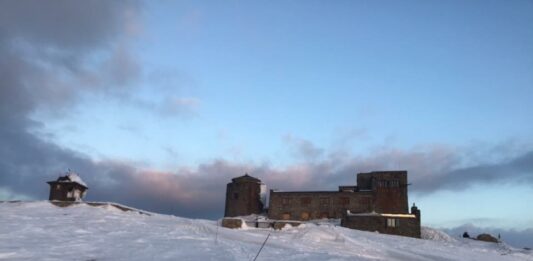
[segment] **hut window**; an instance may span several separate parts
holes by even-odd
[[[301,219],[304,220],[309,220],[309,212],[302,212],[301,215]]]
[[[282,215],[282,219],[285,220],[289,220],[291,217],[290,213],[285,213]]]
[[[395,219],[389,218],[387,220],[387,227],[399,227],[399,219]]]
[[[61,187],[61,185],[59,184],[58,185],[57,183],[56,188],[58,191]]]

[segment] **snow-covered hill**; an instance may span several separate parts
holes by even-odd
[[[173,216],[154,214],[142,214],[133,211],[125,212],[110,205],[96,207],[83,204],[63,208],[57,207],[45,201],[37,202],[0,203],[0,259],[13,260],[253,260],[261,245],[270,232],[270,237],[257,260],[456,260],[533,260],[533,254],[528,251],[511,248],[505,245],[450,238],[435,230],[425,229],[426,236],[436,240],[427,240],[385,235],[348,229],[331,225],[308,225],[276,231],[268,229],[244,229],[234,230],[218,227],[216,221],[186,219]]]

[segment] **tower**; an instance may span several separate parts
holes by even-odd
[[[373,210],[378,213],[385,213],[404,214],[409,213],[408,205],[407,182],[407,171],[374,171],[367,173],[359,173],[357,176],[357,182],[359,191],[371,191],[374,197]]]
[[[264,186],[260,179],[246,175],[234,178],[233,177],[232,182],[227,184],[226,197],[225,212],[224,216],[227,217],[244,216],[252,214],[259,214],[263,211],[264,203],[261,196],[264,191]]]

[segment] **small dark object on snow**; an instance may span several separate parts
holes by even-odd
[[[470,238],[469,234],[465,231],[463,234],[463,238]]]
[[[496,243],[500,242],[498,240],[498,239],[489,234],[481,234],[477,236],[477,240]]]

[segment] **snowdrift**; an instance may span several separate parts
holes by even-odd
[[[266,237],[271,234],[257,260],[457,260],[533,260],[532,252],[511,248],[501,244],[487,243],[470,240],[454,239],[434,229],[424,228],[425,237],[432,240],[417,239],[352,230],[329,224],[314,225],[306,224],[296,227],[288,227],[280,231],[268,229],[228,229],[217,226],[217,221],[190,219],[152,213],[148,215],[133,211],[125,211],[111,205],[92,206],[85,204],[78,204],[67,207],[57,207],[46,201],[34,202],[0,203],[0,260],[193,260],[253,260]]]

